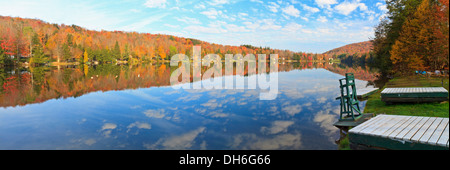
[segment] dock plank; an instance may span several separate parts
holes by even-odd
[[[398,135],[402,133],[406,134],[409,130],[406,128],[408,127],[413,123],[416,121],[416,123],[419,122],[415,120],[423,118],[421,117],[412,117],[409,119],[400,126],[390,134],[389,133],[388,138],[394,138]]]
[[[379,88],[374,88],[369,87],[365,88],[360,88],[356,89],[357,98],[360,99],[364,98],[373,93],[379,90]],[[341,96],[337,96],[339,97],[336,97],[336,100],[340,99]],[[348,95],[347,94],[344,90],[344,95]]]
[[[438,141],[437,140],[437,144],[442,146],[446,145],[447,142],[447,147],[448,147],[449,131],[449,127],[447,123],[447,127],[446,125],[445,129],[441,135]]]
[[[382,129],[385,124],[388,124],[392,122],[390,121],[394,121],[392,120],[398,118],[395,116],[389,115],[391,116],[386,116],[382,119],[376,123],[371,126],[368,127],[362,131],[360,132],[363,133],[371,135],[374,135],[374,132],[379,132],[377,131],[384,130]]]
[[[366,121],[366,122],[363,123],[349,130],[352,131],[354,133],[359,133],[366,128],[373,125],[374,124],[380,121],[384,118],[384,115],[380,115],[376,116],[376,117]]]
[[[419,140],[422,136],[428,129],[433,122],[437,119],[436,117],[432,117],[426,122],[425,123],[416,133],[410,140],[413,141],[419,141]]]
[[[432,135],[436,130],[440,123],[442,122],[443,118],[437,118],[428,128],[424,133],[420,139],[419,138],[419,142],[423,143],[427,143],[429,139],[430,139]]]
[[[388,121],[387,121],[379,126],[377,129],[372,132],[372,135],[377,136],[384,136],[383,134],[391,128],[397,124],[404,118],[406,118],[403,116],[394,116]]]
[[[417,124],[409,128],[411,129],[400,139],[403,140],[409,140],[411,139],[413,135],[415,135],[418,130],[431,118],[429,117],[424,117],[424,118],[420,120]]]
[[[400,120],[394,125],[382,134],[382,136],[384,136],[388,137],[393,133],[396,131],[397,131],[406,123],[410,121],[408,120],[414,119],[414,117],[406,116],[402,116]]]
[[[438,144],[438,141],[445,129],[448,125],[449,119],[443,119],[439,126],[436,129],[436,130],[430,138],[427,143],[432,144]]]
[[[384,117],[380,117],[378,121],[373,123],[372,125],[367,127],[359,132],[360,133],[365,134],[369,134],[377,128],[382,124],[391,119],[392,119],[392,117],[382,116]]]
[[[374,92],[380,89],[378,88],[363,88],[361,89],[357,89],[357,95],[358,97],[362,97],[366,96],[366,95]]]

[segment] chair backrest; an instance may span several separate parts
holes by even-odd
[[[350,86],[355,84],[355,80],[354,75],[353,73],[347,73],[345,74],[346,78],[347,83],[346,81],[347,85],[349,85]]]
[[[351,91],[351,98],[355,99],[356,101],[357,96],[356,91],[356,87],[355,78],[353,73],[347,73],[345,74],[346,78],[346,83],[349,89],[347,90],[350,91]]]

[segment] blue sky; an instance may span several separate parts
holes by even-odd
[[[88,29],[99,30],[110,30],[133,31],[147,33],[159,33],[199,39],[208,42],[226,45],[233,45],[250,44],[256,46],[267,46],[272,48],[306,52],[321,53],[347,44],[369,40],[373,35],[373,28],[385,14],[386,8],[384,0],[278,0],[274,1],[258,0],[133,0],[112,1],[108,0],[93,1],[79,0],[75,1],[51,0],[0,0],[0,15],[7,16],[41,19],[48,22],[68,25],[75,24]]]

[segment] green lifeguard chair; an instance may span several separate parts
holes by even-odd
[[[347,121],[345,120],[352,121],[356,120],[359,118],[363,115],[360,110],[359,103],[357,99],[357,95],[356,91],[355,80],[353,73],[345,73],[345,78],[341,79],[339,79],[340,85],[340,91],[341,95],[340,100],[340,114],[339,121]]]

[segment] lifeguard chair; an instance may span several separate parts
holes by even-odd
[[[341,79],[339,79],[340,85],[340,91],[341,95],[340,100],[340,114],[339,121],[344,121],[346,120],[353,121],[359,118],[363,115],[360,110],[359,103],[357,96],[355,83],[355,79],[353,73],[345,73],[345,78]]]

